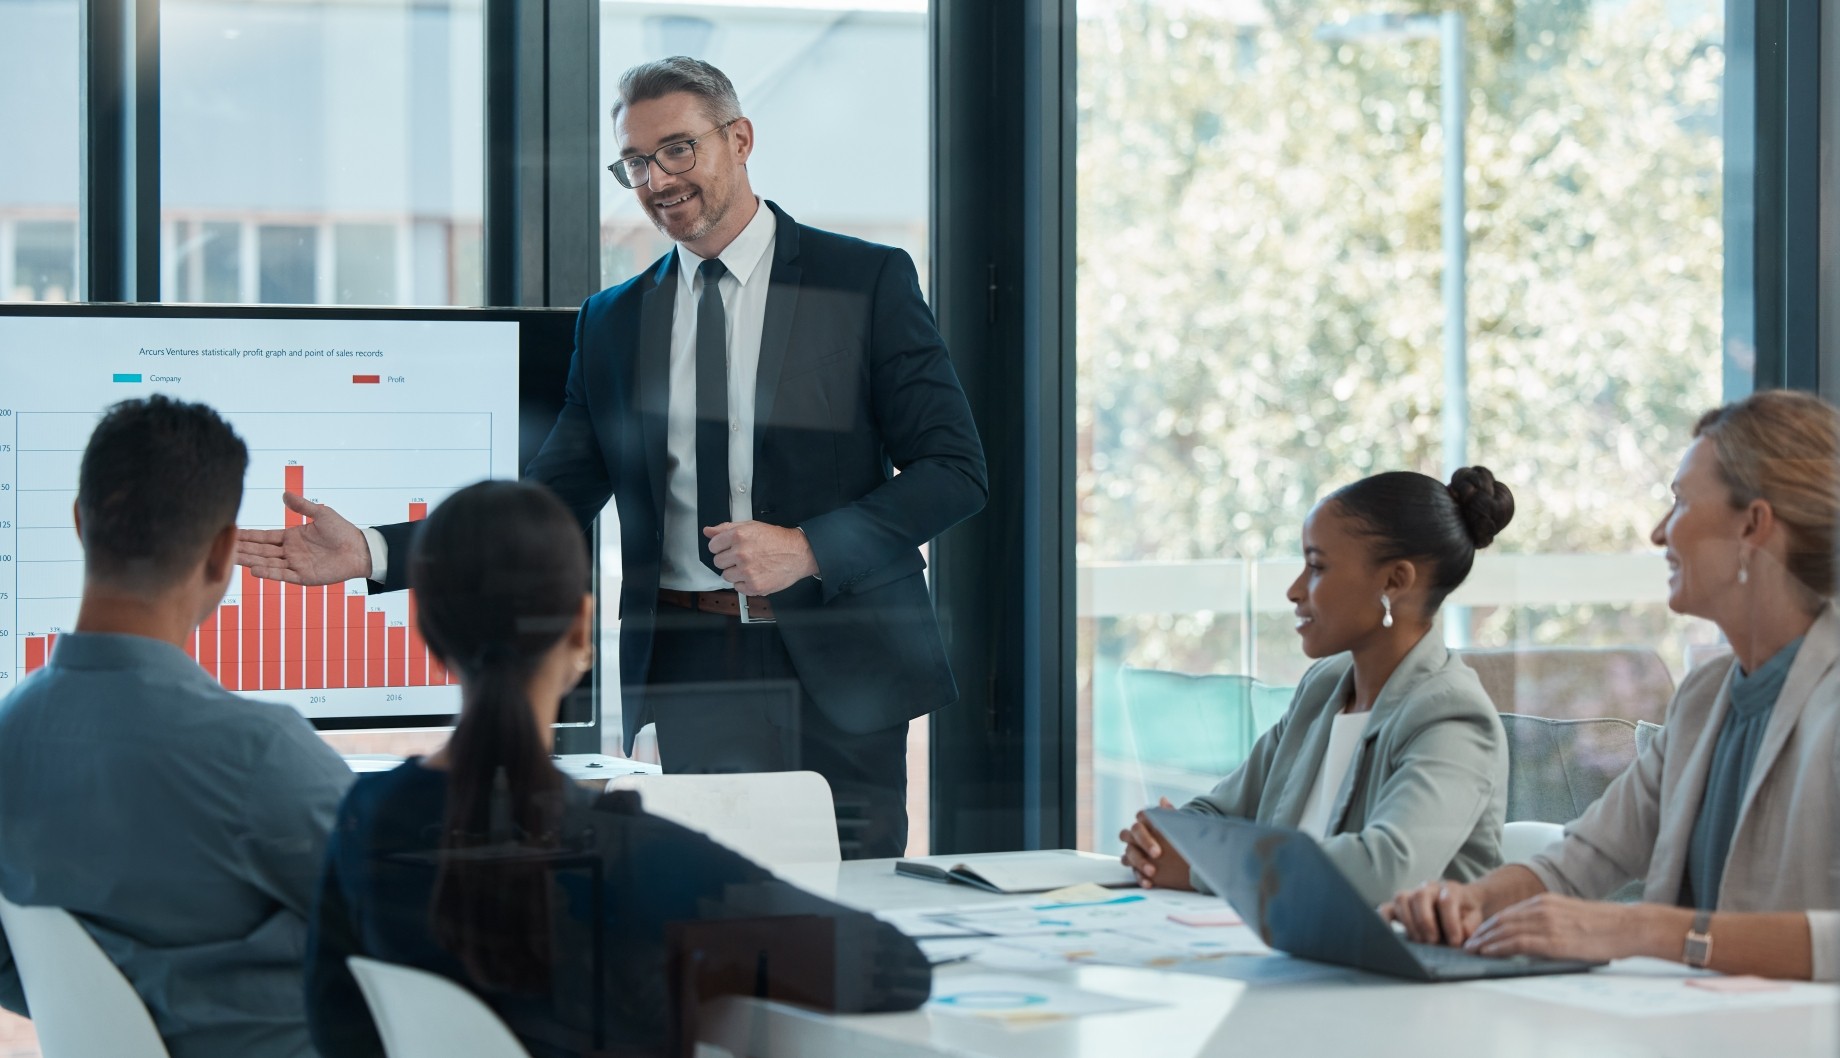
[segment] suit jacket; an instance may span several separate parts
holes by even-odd
[[[1506,738],[1499,716],[1474,673],[1444,647],[1434,630],[1413,647],[1388,680],[1374,704],[1358,753],[1339,789],[1330,814],[1332,835],[1321,846],[1367,901],[1377,904],[1400,890],[1437,877],[1468,881],[1499,865],[1509,768]],[[1253,819],[1261,823],[1297,827],[1323,761],[1334,718],[1349,698],[1353,679],[1352,655],[1340,654],[1320,661],[1306,673],[1286,714],[1257,740],[1247,761],[1212,790],[1183,806],[1186,811]]]
[[[1806,911],[1810,922],[1815,980],[1840,977],[1840,679],[1840,614],[1830,605],[1817,617],[1794,660],[1770,716],[1733,833],[1716,907],[1721,910],[1748,912]],[[1729,655],[1704,663],[1686,676],[1668,709],[1667,722],[1639,757],[1580,818],[1567,827],[1566,836],[1527,864],[1550,892],[1599,899],[1632,879],[1643,881],[1643,901],[1678,905],[1691,836],[1703,797],[1715,742],[1730,706],[1729,687],[1736,660]]]
[[[973,418],[907,253],[798,224],[769,201],[778,221],[757,373],[753,507],[755,520],[804,530],[822,572],[771,596],[781,636],[810,703],[846,732],[883,729],[951,703],[957,695],[925,578],[920,546],[981,508],[987,495],[986,469]],[[651,658],[660,575],[667,452],[668,364],[677,273],[675,250],[639,276],[591,296],[580,309],[564,409],[525,475],[552,488],[586,527],[612,497],[618,506],[624,570],[619,608],[621,681],[629,689],[644,685]],[[392,554],[406,555],[412,523],[381,528]],[[651,714],[642,694],[639,708],[624,711],[627,745]],[[382,590],[406,586],[407,561],[392,561]]]

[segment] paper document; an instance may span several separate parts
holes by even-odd
[[[1129,886],[1135,883],[1134,874],[1114,857],[1063,849],[1019,852],[932,856],[896,861],[895,873],[932,880],[958,882],[994,892],[1009,893],[1043,892],[1085,883],[1111,887]]]
[[[1591,973],[1489,980],[1460,986],[1492,989],[1525,998],[1626,1017],[1654,1017],[1814,1005],[1840,1005],[1833,987],[1803,982],[1780,982],[1781,988],[1712,989],[1689,986],[1689,982],[1731,980],[1662,960],[1637,958],[1620,960]]]
[[[935,979],[932,997],[926,1005],[927,1011],[944,1015],[993,1019],[1014,1024],[1151,1008],[1159,1004],[1088,991],[1045,979],[1008,975],[977,975],[945,975]]]

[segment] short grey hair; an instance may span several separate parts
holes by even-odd
[[[640,64],[624,71],[618,85],[619,97],[610,110],[612,120],[617,122],[623,109],[634,104],[660,98],[678,92],[688,92],[701,100],[709,118],[720,126],[741,118],[742,114],[735,86],[722,71],[703,60],[679,55]]]

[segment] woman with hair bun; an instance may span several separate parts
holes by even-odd
[[[1499,864],[1509,760],[1502,723],[1476,676],[1447,650],[1432,628],[1441,603],[1470,573],[1476,550],[1489,545],[1514,516],[1513,494],[1483,466],[1460,469],[1448,485],[1412,471],[1382,473],[1343,487],[1320,502],[1302,525],[1304,568],[1289,589],[1303,652],[1318,661],[1305,675],[1286,714],[1256,741],[1245,764],[1182,810],[1300,828],[1321,840],[1324,850],[1366,899],[1377,903],[1406,886],[1434,879],[1472,880]],[[1192,888],[1189,867],[1142,813],[1120,836],[1127,846],[1123,858],[1145,886]]]
[[[1669,561],[1669,608],[1716,623],[1733,653],[1690,670],[1669,707],[1665,728],[1556,843],[1526,863],[1503,867],[1470,884],[1430,885],[1399,894],[1384,910],[1415,940],[1460,945],[1485,955],[1525,954],[1595,960],[1650,955],[1729,973],[1832,981],[1840,978],[1840,678],[1840,615],[1834,607],[1840,515],[1840,410],[1810,394],[1767,390],[1702,415],[1672,485],[1674,503],[1650,536]],[[1601,902],[1629,880],[1643,882],[1642,904]]]

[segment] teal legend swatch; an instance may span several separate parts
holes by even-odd
[[[116,383],[142,383],[142,374],[138,373],[113,373],[113,381]]]

